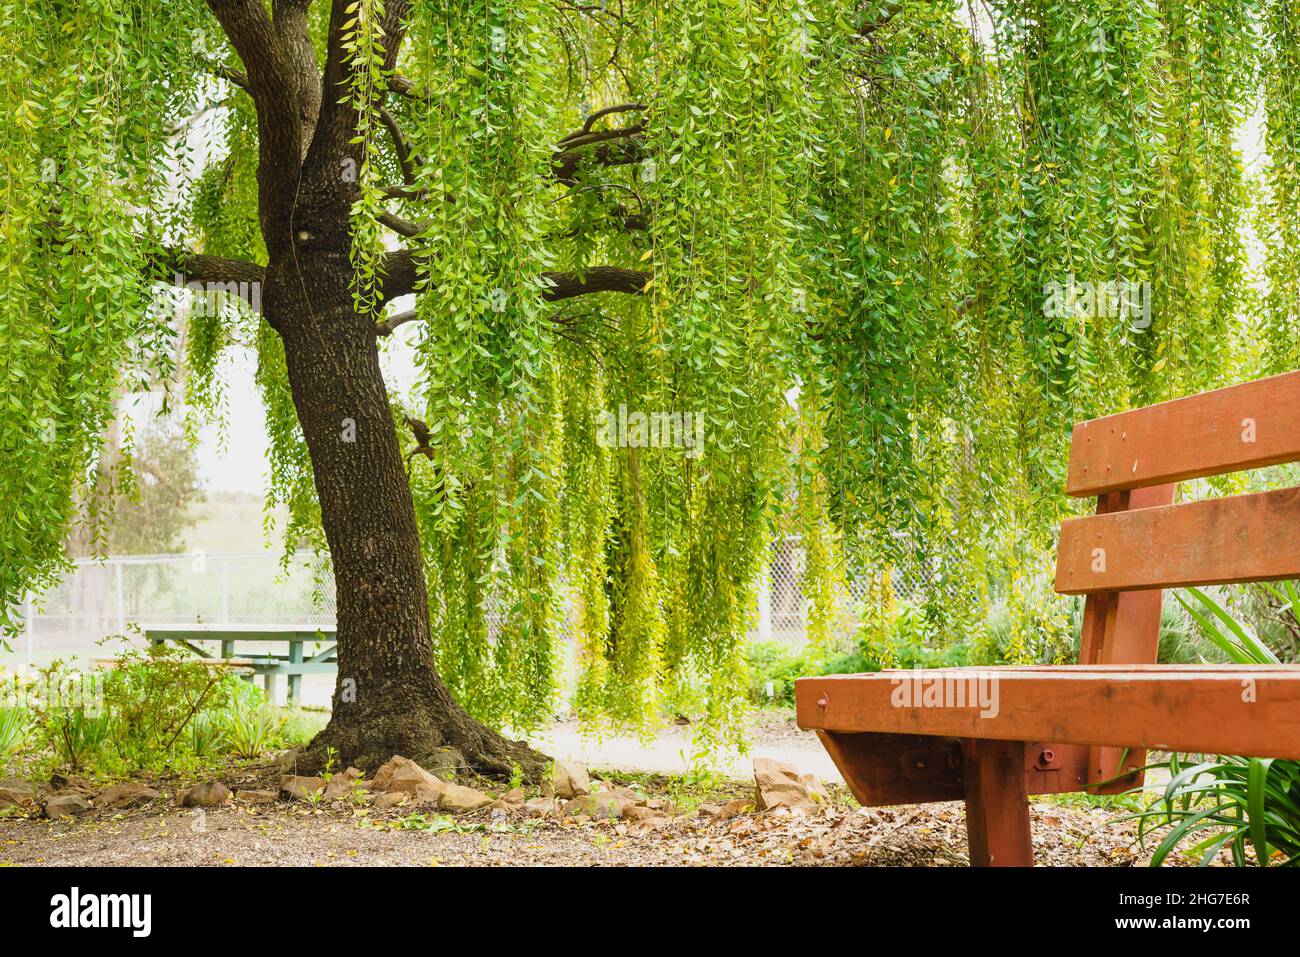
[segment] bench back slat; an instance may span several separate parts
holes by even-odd
[[[1300,372],[1293,372],[1106,417],[1079,424],[1073,434],[1066,493],[1080,498],[1291,462],[1300,460]]]
[[[1112,512],[1066,521],[1062,526],[1058,550],[1056,590],[1066,594],[1093,594],[1105,592],[1300,578],[1300,487],[1176,505]]]

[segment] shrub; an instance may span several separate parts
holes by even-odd
[[[177,752],[179,742],[193,743],[193,735],[185,736],[198,715],[206,711],[219,711],[227,706],[238,682],[235,676],[189,657],[189,652],[181,646],[152,646],[145,652],[128,647],[119,656],[115,667],[105,673],[103,693],[105,711],[110,717],[110,739],[117,757],[130,768],[155,767],[170,760]]]
[[[1181,755],[1148,766],[1165,770],[1171,777],[1155,804],[1131,817],[1140,820],[1139,833],[1143,838],[1152,828],[1169,827],[1151,862],[1157,866],[1186,841],[1197,839],[1182,852],[1196,856],[1200,865],[1209,864],[1221,850],[1228,847],[1236,865],[1247,864],[1247,844],[1253,847],[1256,862],[1266,866],[1276,855],[1289,864],[1300,863],[1300,761],[1214,755],[1190,764]],[[1228,660],[1243,664],[1277,663],[1277,657],[1250,628],[1202,589],[1188,588],[1190,599],[1178,593],[1178,600],[1200,626],[1203,634]]]

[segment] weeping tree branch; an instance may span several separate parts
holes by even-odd
[[[260,283],[264,281],[265,268],[247,260],[213,256],[175,249],[166,250],[148,261],[148,267],[152,276],[173,285],[183,286],[191,282],[214,283]]]
[[[583,134],[568,141],[552,156],[552,169],[557,181],[570,187],[578,185],[578,171],[584,163],[606,166],[632,165],[642,160],[648,155],[641,135],[645,127],[638,125],[622,129]]]
[[[572,141],[592,132],[593,125],[606,116],[632,111],[645,111],[646,105],[639,103],[626,103],[603,108],[590,114],[579,131],[569,134],[559,141],[558,145],[563,146],[569,145]],[[638,130],[644,127],[640,124]]]
[[[630,294],[642,294],[651,277],[648,272],[611,266],[596,266],[581,272],[549,272],[541,274],[545,285],[542,297],[546,302],[556,302],[586,295],[607,292]],[[384,259],[380,301],[387,302],[402,296],[415,293],[418,279],[418,258],[410,250],[400,250],[387,255]],[[386,335],[399,325],[412,319],[412,315],[404,313],[399,317],[395,316],[379,324],[379,334]]]
[[[286,186],[295,180],[301,167],[304,140],[302,115],[300,109],[300,81],[295,78],[294,63],[302,51],[289,55],[281,30],[288,30],[294,11],[301,4],[282,2],[277,5],[283,26],[278,30],[260,0],[206,0],[208,4],[244,65],[247,90],[253,98],[257,110],[259,155],[258,196],[263,238],[269,250],[281,249],[288,242],[294,192]],[[301,10],[300,28],[305,31],[305,10]]]
[[[416,181],[416,170],[417,162],[412,155],[409,144],[394,115],[385,106],[380,106],[378,112],[379,119],[387,131],[391,140],[396,158],[405,184],[411,187]]]

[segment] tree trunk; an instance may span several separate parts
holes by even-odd
[[[305,245],[268,266],[263,301],[266,319],[283,338],[293,399],[310,454],[325,533],[333,562],[337,596],[338,677],[330,722],[309,747],[302,764],[319,767],[331,747],[339,762],[371,771],[396,754],[416,760],[440,748],[456,749],[463,764],[487,773],[509,774],[515,765],[534,778],[547,759],[521,742],[511,742],[469,716],[454,700],[434,668],[427,594],[413,501],[381,372],[373,320],[354,312],[345,228],[337,242]]]

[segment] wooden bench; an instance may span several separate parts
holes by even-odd
[[[199,624],[148,624],[140,626],[151,643],[178,642],[200,657],[209,660],[236,659],[261,677],[268,700],[273,700],[274,680],[279,674],[287,677],[287,702],[300,698],[301,675],[316,673],[334,673],[338,670],[334,626],[287,625]],[[287,643],[287,653],[247,651],[247,643]],[[217,652],[202,646],[201,642],[217,643]],[[320,645],[310,656],[306,656],[306,647]],[[245,646],[243,652],[236,655],[239,645]]]
[[[1086,597],[1077,665],[971,668],[803,678],[796,682],[798,724],[816,731],[857,799],[866,806],[965,800],[972,865],[1031,865],[1029,794],[1081,791],[1115,793],[1139,786],[1147,749],[1300,759],[1300,666],[1156,665],[1163,588],[1300,578],[1300,487],[1174,505],[1176,482],[1300,460],[1300,371],[1087,422],[1074,429],[1067,486],[1069,496],[1098,498],[1096,515],[1065,521],[1059,538],[1056,591]]]

